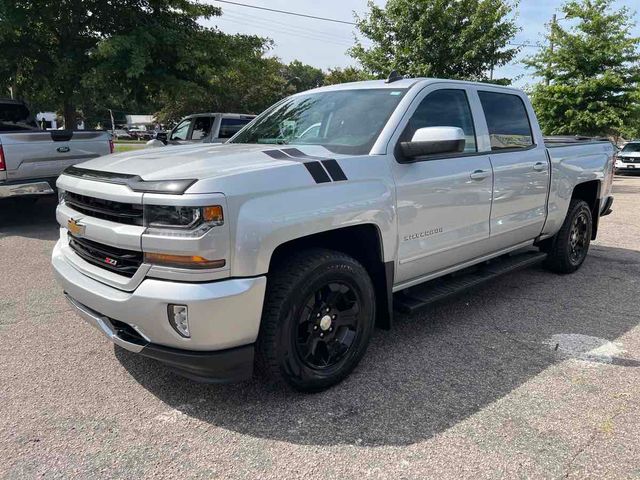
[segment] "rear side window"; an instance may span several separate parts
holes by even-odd
[[[443,89],[432,92],[424,98],[412,116],[401,138],[407,141],[411,140],[415,131],[421,128],[442,126],[459,127],[465,132],[465,144],[464,153],[477,152],[473,119],[465,90]]]
[[[231,138],[236,133],[245,125],[251,121],[251,119],[224,118],[223,118],[221,121],[220,129],[218,137],[221,138]]]
[[[497,151],[507,149],[527,148],[533,145],[533,136],[526,108],[521,98],[517,95],[489,92],[478,92],[484,112],[489,132],[492,151]]]

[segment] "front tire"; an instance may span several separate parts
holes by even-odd
[[[548,256],[545,262],[545,266],[552,271],[565,274],[574,272],[579,269],[586,257],[589,249],[592,231],[592,213],[587,203],[583,200],[573,199],[570,203],[567,215],[563,224],[560,230],[552,239],[548,249]]]
[[[343,380],[356,366],[365,353],[374,327],[375,309],[375,297],[373,284],[365,268],[355,259],[341,252],[323,249],[311,249],[294,254],[279,264],[269,276],[267,291],[256,349],[256,366],[259,372],[271,380],[298,390],[308,392],[321,391]]]

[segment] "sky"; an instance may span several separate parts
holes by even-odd
[[[355,26],[292,16],[222,3],[212,0],[204,1],[222,8],[223,14],[203,23],[209,26],[216,26],[225,33],[236,33],[253,34],[271,38],[275,44],[271,53],[287,63],[296,59],[324,70],[333,67],[357,66],[357,62],[345,52],[352,45],[356,31]],[[354,21],[354,13],[361,15],[367,11],[367,0],[233,0],[240,3],[347,21]],[[545,26],[550,20],[553,14],[558,12],[563,0],[521,0],[516,21],[521,29],[513,42],[535,44],[544,41]],[[513,77],[515,86],[524,87],[536,82],[529,71],[518,60],[535,52],[536,48],[524,47],[516,60],[510,64],[496,70],[495,77]],[[640,10],[640,0],[617,0],[617,7],[626,6],[633,10]],[[640,25],[635,26],[633,33],[640,37]],[[374,0],[378,4],[383,6],[386,0]],[[640,24],[640,15],[636,13],[636,21]]]

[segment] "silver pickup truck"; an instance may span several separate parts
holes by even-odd
[[[103,155],[113,153],[113,144],[110,136],[107,132],[58,130],[46,131],[40,130],[24,103],[14,100],[0,100],[0,198],[31,196],[36,199],[38,195],[53,194],[57,177],[66,167]]]
[[[547,148],[528,98],[520,90],[477,83],[431,79],[402,79],[394,81],[372,81],[324,87],[284,99],[256,118],[224,145],[195,145],[114,155],[67,169],[57,182],[62,195],[56,212],[61,234],[52,255],[53,267],[67,298],[79,314],[121,348],[159,360],[182,375],[201,381],[218,382],[248,379],[255,370],[275,381],[302,391],[321,391],[346,377],[363,357],[374,327],[391,328],[394,309],[408,312],[506,272],[542,261],[552,272],[572,273],[582,265],[601,218],[612,210],[613,146],[608,142],[554,143]]]

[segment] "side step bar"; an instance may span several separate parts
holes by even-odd
[[[401,313],[412,313],[427,305],[436,302],[474,287],[501,275],[534,265],[544,260],[548,254],[533,250],[529,250],[524,252],[505,255],[468,269],[409,288],[394,295],[394,308]]]

